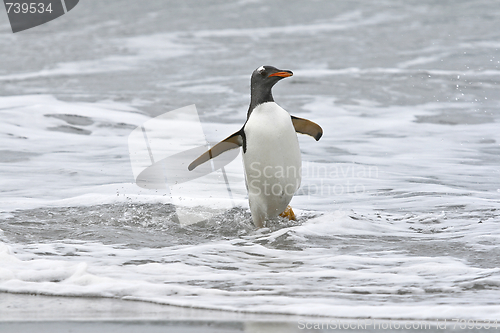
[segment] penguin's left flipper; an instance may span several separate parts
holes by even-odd
[[[201,164],[202,164],[215,157],[228,150],[238,148],[243,145],[243,138],[241,134],[241,130],[240,130],[225,139],[214,146],[209,150],[201,155],[196,159],[188,166],[188,170],[191,171]]]
[[[321,127],[317,124],[309,120],[293,116],[291,116],[292,122],[296,132],[303,134],[306,134],[312,136],[317,141],[322,137],[323,133],[323,131]]]

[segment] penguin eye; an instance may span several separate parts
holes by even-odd
[[[262,66],[257,69],[259,70],[257,70],[260,75],[265,77],[266,75],[267,77],[267,73],[264,67],[265,66]]]

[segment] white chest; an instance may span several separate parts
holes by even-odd
[[[300,180],[301,156],[297,136],[289,113],[273,102],[269,102],[260,105],[254,109],[247,122],[244,129],[246,138],[246,153],[243,154],[243,158],[248,182],[249,177],[255,178],[263,176],[265,170],[267,175],[275,174],[277,179],[271,182],[288,182]],[[286,171],[287,169],[291,172],[289,177],[285,174],[281,177],[280,170]]]

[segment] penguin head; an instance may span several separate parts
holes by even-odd
[[[280,70],[274,67],[270,66],[261,66],[255,70],[252,74],[251,79],[251,109],[257,105],[261,104],[261,103],[273,101],[271,90],[276,83],[282,79],[293,75],[292,71],[286,70]]]
[[[274,67],[270,66],[261,66],[255,70],[252,74],[251,80],[251,84],[252,90],[255,88],[271,89],[278,81],[282,79],[293,75],[292,71],[286,70],[280,70]]]

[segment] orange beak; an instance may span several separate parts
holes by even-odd
[[[289,77],[293,75],[293,73],[289,72],[288,72],[283,71],[279,72],[272,74],[267,77],[271,77],[276,76],[282,77],[284,78]]]

